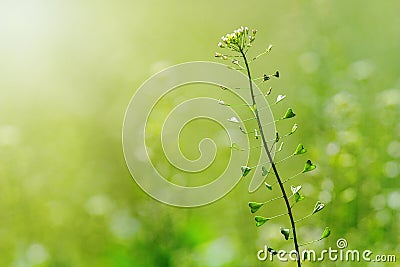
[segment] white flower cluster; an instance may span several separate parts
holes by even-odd
[[[227,34],[221,38],[223,42],[219,42],[218,45],[221,48],[229,48],[233,50],[238,52],[243,51],[245,47],[247,47],[251,46],[251,44],[255,39],[255,35],[257,31],[253,29],[250,34],[248,27],[245,27],[241,26],[241,27],[235,30],[231,33]]]

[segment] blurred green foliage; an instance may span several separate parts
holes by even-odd
[[[318,199],[327,204],[324,210],[299,224],[301,242],[319,238],[326,225],[333,231],[328,239],[312,245],[317,250],[336,246],[337,238],[346,238],[350,249],[370,249],[376,254],[396,254],[399,262],[400,226],[400,97],[399,60],[400,28],[400,1],[331,1],[327,0],[293,1],[249,1],[245,2],[219,1],[14,1],[1,0],[0,8],[0,266],[181,266],[288,266],[277,261],[260,263],[256,256],[257,251],[270,242],[289,250],[278,229],[288,223],[283,219],[269,222],[257,229],[247,204],[251,200],[262,201],[275,195],[264,188],[252,195],[247,192],[248,181],[244,180],[227,196],[214,204],[194,209],[173,208],[160,203],[147,196],[134,182],[125,165],[121,143],[121,131],[125,108],[135,91],[146,78],[165,67],[182,62],[197,60],[212,60],[220,37],[241,25],[259,29],[254,52],[261,51],[271,43],[275,46],[271,54],[255,63],[253,71],[272,73],[278,68],[282,78],[271,83],[276,93],[286,94],[288,103],[294,108],[299,129],[285,145],[292,152],[300,141],[307,147],[310,158],[319,165],[316,171],[296,179],[306,197],[295,214],[307,214]],[[290,175],[302,169],[304,161],[297,158],[284,167],[283,175]],[[283,208],[275,203],[259,211],[261,215],[277,214]],[[336,263],[324,262],[324,266],[353,266],[354,263]],[[275,107],[276,114],[285,114],[285,104]],[[383,263],[359,263],[358,266],[387,266]],[[285,122],[278,126],[285,131],[293,127]]]

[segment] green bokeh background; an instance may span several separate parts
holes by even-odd
[[[328,204],[321,214],[299,224],[300,238],[304,242],[318,237],[326,225],[332,229],[332,235],[326,240],[306,248],[320,250],[331,246],[336,249],[337,238],[346,238],[350,249],[370,249],[376,254],[396,254],[398,263],[338,263],[324,262],[323,266],[399,266],[400,236],[400,120],[400,53],[400,2],[395,0],[378,1],[331,1],[327,0],[301,1],[99,1],[12,1],[0,0],[0,266],[192,266],[294,266],[286,263],[257,261],[256,252],[266,244],[280,248],[291,249],[291,244],[283,241],[278,228],[288,223],[284,217],[257,229],[246,205],[249,200],[264,201],[275,195],[263,188],[254,194],[247,193],[248,181],[244,180],[227,196],[214,204],[194,209],[173,208],[155,201],[137,186],[127,170],[122,153],[121,135],[124,112],[135,90],[151,75],[168,66],[188,61],[212,60],[221,36],[243,24],[259,30],[254,52],[261,51],[272,42],[274,51],[254,65],[254,73],[272,72],[279,68],[282,77],[273,83],[275,97],[279,93],[288,95],[286,101],[273,110],[279,114],[290,106],[296,111],[299,130],[284,146],[289,154],[300,141],[309,149],[307,156],[282,165],[282,173],[286,176],[297,172],[308,157],[318,164],[318,170],[309,175],[299,177],[295,184],[302,183],[306,200],[295,210],[299,216],[307,213],[318,199]],[[271,216],[282,210],[281,203],[275,202],[260,211],[260,215]],[[277,126],[284,131],[291,123]],[[322,263],[307,263],[303,266],[317,266]]]

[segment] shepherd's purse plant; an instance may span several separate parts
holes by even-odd
[[[307,152],[306,147],[300,142],[292,153],[285,158],[279,161],[275,160],[272,153],[274,149],[278,152],[283,151],[283,140],[293,135],[299,126],[295,123],[290,131],[282,135],[276,132],[274,140],[268,140],[261,118],[262,112],[266,110],[258,107],[256,99],[254,84],[264,87],[263,97],[270,102],[272,88],[264,85],[271,79],[280,78],[280,72],[276,71],[271,74],[263,74],[256,78],[253,78],[251,64],[262,56],[270,53],[273,45],[269,45],[261,54],[254,56],[249,56],[249,51],[252,47],[256,38],[257,30],[251,30],[247,27],[240,27],[232,32],[223,36],[221,42],[217,43],[222,52],[216,52],[215,57],[231,62],[233,71],[241,71],[248,77],[248,88],[241,88],[248,90],[252,101],[249,108],[257,125],[255,130],[251,132],[255,139],[259,140],[261,148],[265,151],[268,160],[262,167],[262,172],[255,174],[264,176],[264,185],[263,190],[275,190],[276,186],[280,192],[280,196],[260,202],[252,201],[248,203],[251,214],[259,214],[263,211],[262,207],[274,201],[280,201],[285,207],[286,213],[280,214],[256,215],[254,218],[256,227],[261,227],[269,221],[282,216],[287,216],[290,225],[282,226],[279,230],[284,239],[292,243],[297,255],[296,262],[298,267],[302,266],[302,259],[300,251],[300,247],[327,238],[330,234],[330,230],[327,226],[318,239],[300,244],[297,228],[297,223],[319,212],[326,206],[318,200],[309,214],[299,218],[294,214],[294,207],[306,197],[301,194],[302,185],[298,184],[292,184],[289,188],[288,181],[293,182],[299,175],[310,172],[316,169],[316,165],[309,159],[305,160],[304,168],[293,175],[289,177],[282,177],[280,170],[281,164],[294,157],[301,156]],[[280,116],[274,123],[288,121],[297,115],[292,108],[287,108],[286,112]],[[242,176],[245,177],[258,166],[249,166],[241,165]],[[246,131],[243,122],[234,117],[230,119],[232,122],[242,124],[238,129],[244,133],[250,135],[250,132]],[[277,104],[286,98],[286,95],[278,94],[271,104]],[[276,178],[272,181],[267,178],[270,171]],[[268,252],[273,254],[278,252],[274,249],[268,247]],[[232,149],[241,150],[237,144],[232,144]],[[220,104],[226,104],[221,99]]]

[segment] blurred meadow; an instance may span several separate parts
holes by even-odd
[[[247,191],[249,180],[245,179],[228,195],[215,203],[194,209],[170,207],[151,198],[136,185],[126,166],[122,150],[121,135],[125,109],[134,93],[147,78],[166,67],[183,62],[200,60],[213,61],[221,36],[242,25],[258,29],[254,55],[273,43],[272,53],[256,62],[252,71],[259,74],[280,71],[281,79],[272,81],[274,96],[286,93],[287,99],[273,110],[279,115],[291,106],[297,115],[294,119],[300,129],[284,144],[289,154],[300,141],[309,149],[306,155],[284,164],[283,175],[288,176],[301,170],[305,160],[311,158],[318,166],[317,171],[297,178],[295,184],[302,184],[306,198],[294,212],[305,215],[319,199],[327,204],[322,212],[298,224],[301,242],[317,238],[327,225],[333,230],[330,238],[306,248],[319,251],[330,246],[336,249],[336,239],[346,238],[349,249],[370,250],[377,254],[395,254],[398,263],[378,263],[324,262],[323,266],[400,266],[400,8],[400,2],[395,0],[377,1],[312,0],[306,1],[125,1],[48,1],[44,0],[18,1],[0,0],[0,266],[22,267],[29,266],[98,266],[138,267],[165,266],[177,267],[228,266],[294,266],[294,263],[260,262],[255,254],[266,244],[279,248],[291,249],[291,244],[284,241],[279,231],[280,226],[287,224],[286,218],[280,218],[257,228],[247,206],[248,201],[265,201],[274,194],[262,188],[252,195]],[[200,123],[188,129],[183,140],[194,152],[197,146],[188,137],[190,132],[219,131],[218,127],[208,127]],[[281,210],[280,203],[275,202],[259,211],[261,215],[269,216]],[[293,121],[277,125],[284,132],[293,125]],[[222,169],[227,160],[214,162]],[[320,264],[307,262],[304,266]]]

